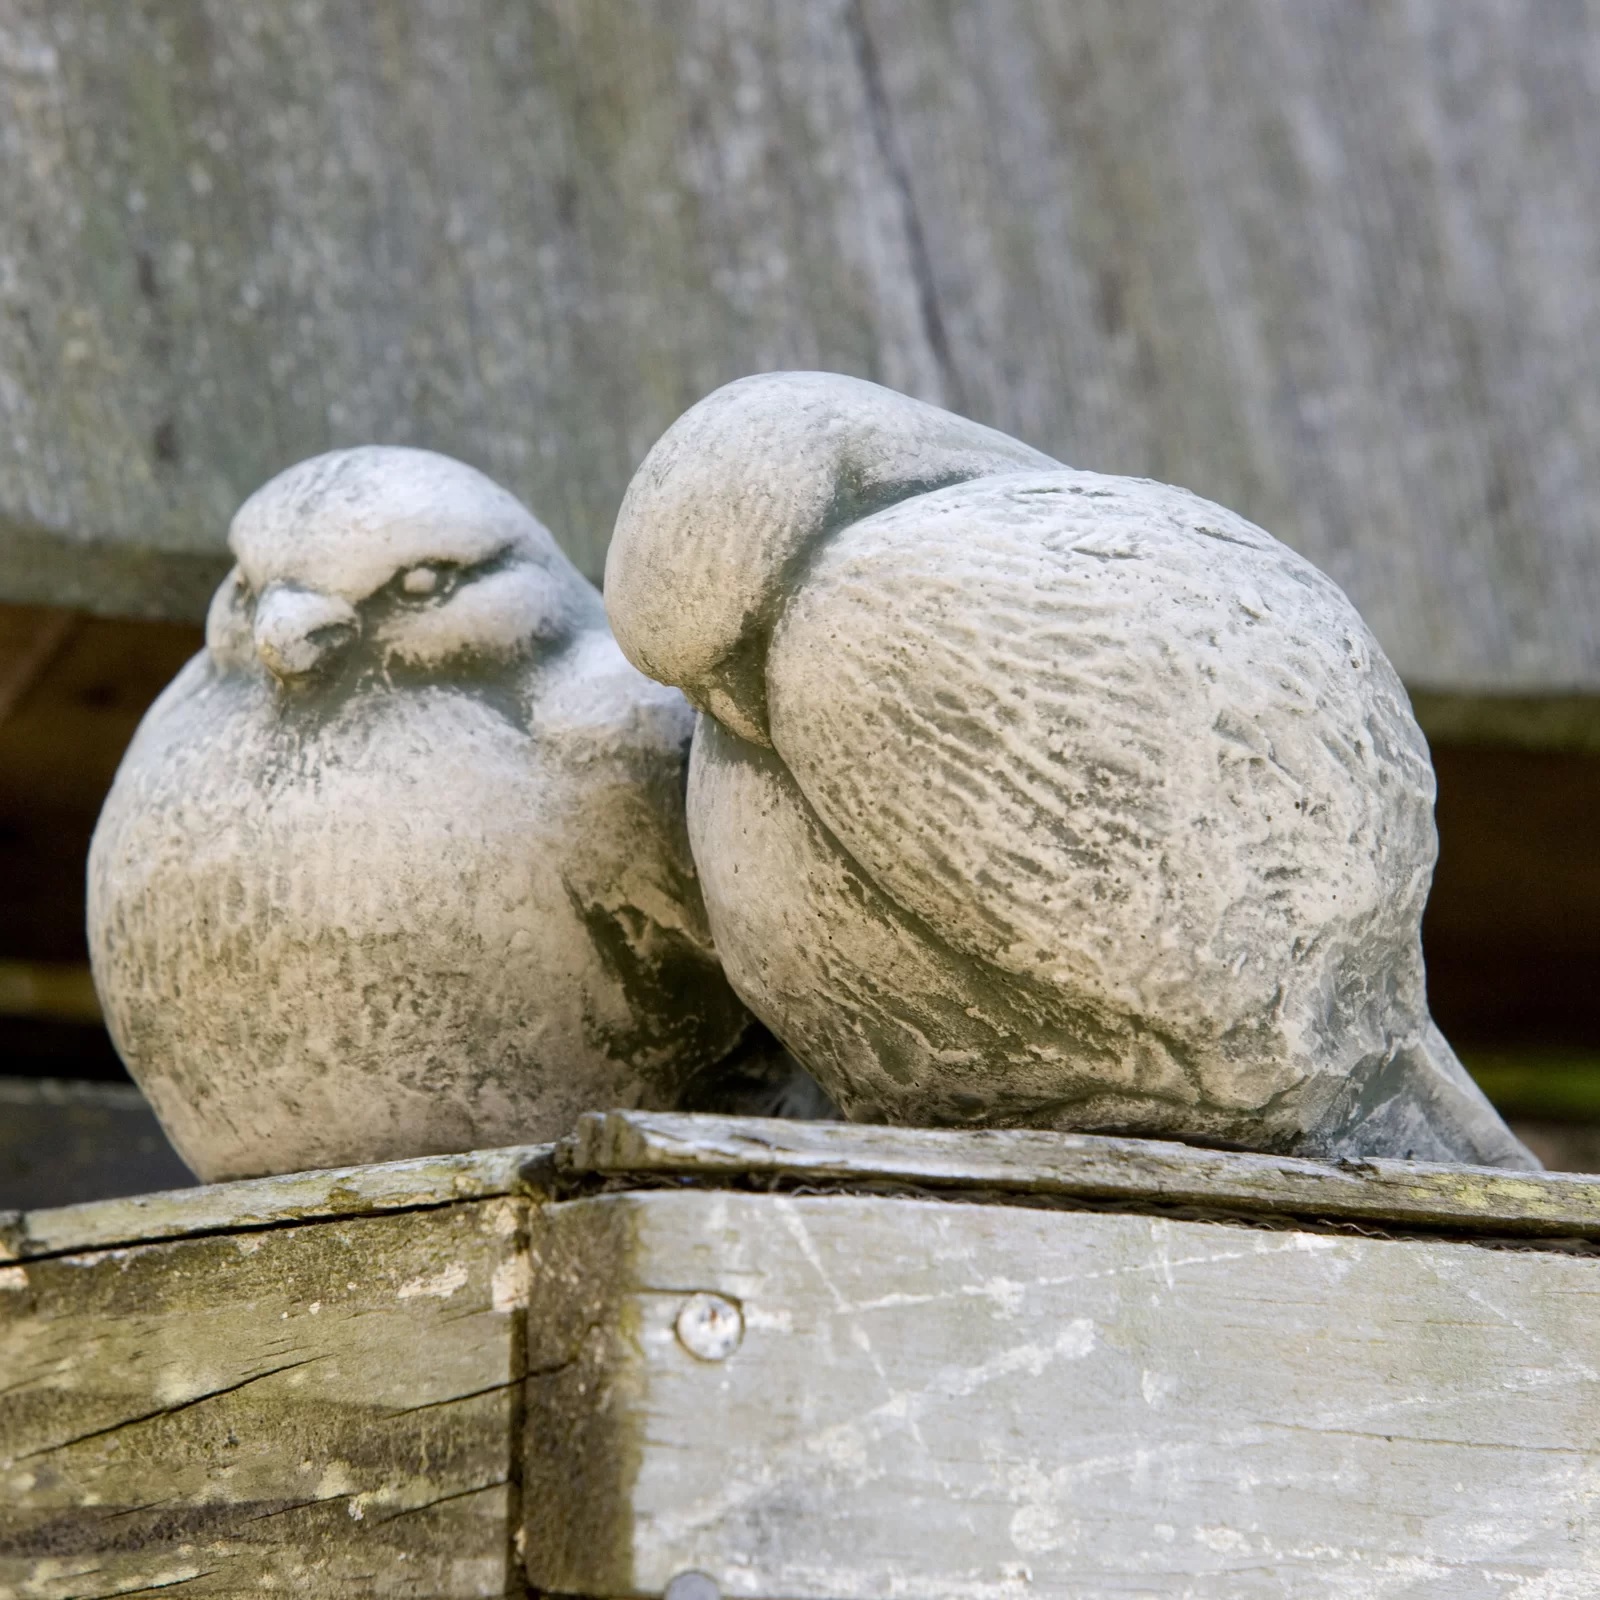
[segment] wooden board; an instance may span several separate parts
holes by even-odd
[[[175,624],[88,619],[57,611],[0,605],[0,748],[0,874],[8,914],[0,930],[0,960],[87,962],[84,925],[85,858],[93,827],[124,750],[150,703],[204,642],[199,629]],[[22,1053],[13,1042],[9,1053],[14,1063]],[[0,522],[0,550],[8,538]]]
[[[0,596],[196,616],[220,570],[221,541],[236,503],[274,470],[331,445],[372,442],[427,444],[473,461],[522,495],[596,576],[626,477],[671,418],[712,387],[755,366],[839,364],[918,391],[937,384],[902,215],[840,8],[747,7],[729,0],[598,9],[561,0],[425,0],[399,9],[263,0],[19,0],[0,25],[0,79],[8,90],[10,160],[0,167],[0,211],[10,222],[0,336]]]
[[[193,1184],[194,1180],[167,1139],[147,1102],[131,1083],[107,1083],[0,1076],[0,1219],[8,1207],[57,1205]],[[0,1261],[9,1256],[4,1221],[0,1220]]]
[[[527,499],[593,575],[624,484],[648,445],[683,407],[729,377],[778,366],[831,366],[954,406],[1086,468],[1163,476],[1228,503],[1297,545],[1350,590],[1411,684],[1448,695],[1428,702],[1441,726],[1592,745],[1600,728],[1600,579],[1591,516],[1600,488],[1600,162],[1600,18],[1590,4],[1542,7],[1536,28],[1519,0],[1167,4],[1159,0],[958,0],[935,8],[846,0],[803,6],[679,0],[597,8],[563,0],[430,0],[373,9],[319,0],[13,0],[0,24],[8,160],[0,165],[0,416],[0,596],[198,617],[237,501],[278,467],[333,444],[424,443],[473,460]]]
[[[550,1146],[520,1146],[342,1168],[332,1168],[0,1215],[0,1260],[20,1260],[205,1234],[293,1226],[320,1219],[417,1210],[520,1192],[524,1174],[549,1158]]]
[[[7,1600],[83,1600],[172,1589],[199,1596],[270,1592],[311,1596],[500,1596],[513,1586],[523,1307],[527,1296],[522,1200],[506,1199],[83,1254],[0,1267],[0,1595]]]
[[[753,1600],[1164,1595],[1370,1600],[1404,1594],[1583,1600],[1600,1585],[1600,1320],[1596,1185],[1584,1179],[1371,1163],[1335,1167],[1137,1141],[1021,1133],[939,1132],[617,1112],[588,1117],[567,1143],[267,1179],[11,1216],[0,1266],[0,1600],[90,1600],[160,1591],[354,1596],[514,1595],[650,1596],[690,1570]]]
[[[1131,1216],[887,1198],[687,1191],[605,1195],[553,1208],[535,1222],[536,1279],[578,1286],[551,1306],[536,1294],[530,1327],[526,1550],[533,1584],[561,1594],[656,1596],[682,1573],[703,1572],[725,1596],[1105,1600],[1180,1595],[1189,1600],[1368,1600],[1401,1595],[1504,1600],[1600,1593],[1600,1261],[1439,1241],[1366,1239]],[[742,1315],[743,1341],[722,1360],[698,1359],[676,1330],[692,1295],[721,1295]]]
[[[1154,475],[1227,503],[1296,545],[1349,590],[1410,685],[1455,691],[1588,690],[1600,686],[1600,637],[1591,626],[1600,580],[1591,514],[1566,488],[1600,481],[1600,460],[1586,442],[1600,422],[1600,376],[1581,352],[1600,341],[1600,166],[1584,157],[1600,134],[1600,13],[1586,4],[1544,10],[1535,29],[1517,0],[1409,0],[1373,8],[1332,0],[1224,0],[1179,7],[1152,0],[975,0],[937,8],[865,5],[961,406],[1083,466]]]
[[[1600,1239],[1600,1179],[1563,1173],[1541,1174],[1379,1159],[1327,1162],[1204,1149],[1171,1142],[1018,1130],[935,1130],[614,1111],[583,1116],[573,1137],[556,1149],[556,1166],[573,1177],[630,1180],[670,1176],[702,1182],[875,1188],[899,1185],[947,1194],[978,1190],[1008,1196],[1140,1206],[1190,1207],[1248,1218],[1309,1219],[1371,1224],[1392,1229],[1448,1229],[1486,1237],[1537,1235]]]

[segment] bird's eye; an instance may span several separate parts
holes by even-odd
[[[400,587],[404,595],[413,598],[424,598],[436,593],[443,581],[438,568],[430,565],[418,565],[407,570],[402,574]]]

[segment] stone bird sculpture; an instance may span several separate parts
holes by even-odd
[[[365,448],[327,454],[284,471],[242,505],[229,534],[237,564],[210,606],[206,646],[154,704],[127,753],[96,829],[89,865],[89,926],[94,973],[113,1039],[186,1161],[206,1180],[550,1138],[595,1105],[672,1106],[683,1086],[729,1050],[748,1022],[713,953],[685,831],[681,790],[693,714],[680,695],[637,674],[616,649],[599,598],[524,506],[474,469],[426,450]]]
[[[835,375],[784,372],[734,382],[687,412],[654,447],[626,492],[607,566],[606,602],[621,648],[643,671],[684,691],[702,712],[690,767],[689,826],[716,943],[734,987],[854,1120],[1030,1126],[1176,1138],[1274,1152],[1396,1156],[1534,1167],[1429,1020],[1419,928],[1436,849],[1431,760],[1397,676],[1343,592],[1311,565],[1241,517],[1173,486],[1070,469],[999,433],[867,383]]]

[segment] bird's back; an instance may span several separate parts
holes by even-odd
[[[815,558],[776,627],[766,669],[773,742],[810,806],[871,880],[950,948],[1085,1012],[1157,1019],[1207,1098],[1243,1111],[1294,1085],[1328,1029],[1355,1055],[1426,1012],[1416,928],[1433,858],[1432,773],[1402,688],[1349,601],[1325,577],[1259,529],[1181,489],[1062,469],[993,477],[919,496],[840,531]],[[1340,992],[1361,947],[1392,953],[1384,984],[1368,993]]]

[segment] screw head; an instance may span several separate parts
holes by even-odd
[[[663,1600],[720,1600],[720,1590],[715,1580],[703,1572],[690,1570],[678,1574],[671,1579],[664,1592]]]
[[[702,1361],[713,1362],[724,1360],[738,1348],[742,1340],[744,1328],[742,1312],[737,1304],[723,1296],[708,1292],[700,1292],[691,1296],[680,1309],[675,1325],[678,1340],[691,1355]],[[698,1593],[692,1597],[687,1591],[683,1596],[673,1596],[673,1600],[699,1600]]]

